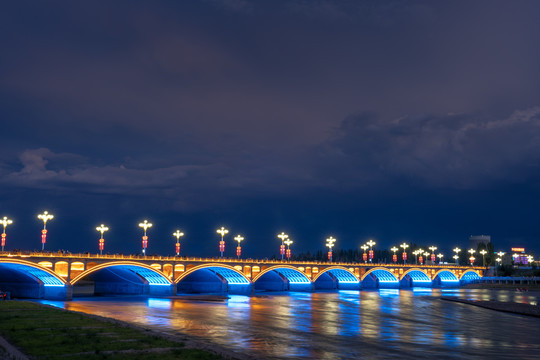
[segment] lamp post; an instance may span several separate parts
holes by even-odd
[[[425,261],[427,266],[427,262],[428,256],[431,254],[429,252],[425,251],[423,255],[425,256]]]
[[[424,250],[422,249],[418,249],[417,252],[418,258],[418,262],[421,264],[419,265],[423,265],[423,256]]]
[[[237,251],[236,251],[238,259],[240,258],[241,254],[241,249],[240,242],[244,240],[244,236],[243,238],[240,234],[233,238],[238,242]]]
[[[143,256],[146,256],[146,250],[148,243],[148,238],[146,234],[147,229],[152,227],[153,224],[148,222],[149,221],[145,220],[143,222],[138,224],[139,227],[143,228],[144,234],[143,232],[142,243],[142,250]]]
[[[42,237],[41,235],[42,241],[41,239],[42,245],[42,251],[44,250],[44,246],[46,242],[46,233],[47,235],[46,225],[47,221],[53,219],[54,217],[54,215],[48,213],[48,211],[44,211],[43,214],[40,214],[36,217],[44,222],[44,226],[41,232],[42,232]]]
[[[104,248],[104,244],[105,240],[103,236],[104,232],[108,231],[110,229],[107,227],[103,225],[105,224],[102,224],[98,227],[96,227],[96,230],[100,232],[101,235],[99,241],[99,245],[100,255],[102,255],[102,252]]]
[[[442,262],[442,259],[444,255],[441,253],[440,252],[437,256],[439,259],[439,266]]]
[[[364,250],[363,255],[363,260],[366,264],[367,262],[367,256],[368,258],[366,251],[366,250],[370,247],[364,244],[359,248],[362,248]]]
[[[403,248],[402,258],[404,262],[405,265],[407,258],[407,254],[406,250],[409,246],[408,244],[404,243],[399,246],[402,248]]]
[[[291,254],[290,245],[294,242],[290,239],[288,239],[283,242],[287,245],[286,254],[287,260],[290,260],[291,256]]]
[[[224,235],[225,235],[229,232],[226,228],[222,227],[219,230],[218,228],[216,232],[221,235],[221,239],[219,243],[220,255],[222,259],[225,248]]]
[[[473,255],[476,251],[473,249],[469,249],[468,251],[471,255],[469,259],[470,263],[471,261],[471,266],[475,265],[474,264],[475,258]]]
[[[392,257],[392,261],[395,263],[397,263],[397,255],[394,253],[398,250],[400,250],[395,246],[390,249],[393,253]]]
[[[435,250],[437,250],[437,247],[433,246],[429,247],[429,248],[431,251],[431,261],[434,265],[436,259]]]
[[[484,249],[483,249],[480,251],[479,252],[483,257],[483,266],[485,266],[485,254],[487,254],[487,251]]]
[[[179,241],[180,237],[184,236],[184,233],[179,230],[176,230],[172,235],[176,237],[176,245],[175,243],[176,256],[178,256],[180,255],[180,251],[181,245]]]
[[[281,239],[280,252],[281,256],[281,260],[283,260],[285,253],[285,247],[284,242],[289,236],[283,232],[282,233],[277,235],[277,237]]]
[[[13,221],[4,216],[2,220],[0,222],[3,226],[3,232],[1,236],[1,245],[2,251],[3,253],[4,249],[6,241],[6,233],[5,231],[7,226],[13,223]]]
[[[458,265],[459,255],[459,251],[460,253],[461,249],[457,247],[452,250],[456,253],[456,254],[457,255],[452,258],[456,259],[456,265]]]
[[[374,253],[372,249],[373,246],[377,243],[370,239],[366,244],[370,247],[369,254],[369,258],[371,264],[373,261]]]
[[[498,266],[496,276],[498,275],[498,272],[501,265],[502,259],[501,257],[497,257],[495,260]]]
[[[330,237],[326,239],[326,246],[329,248],[328,257],[329,262],[332,262],[333,258],[333,254],[332,247],[333,247],[335,242],[336,242],[336,239],[331,236]]]

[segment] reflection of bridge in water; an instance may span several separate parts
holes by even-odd
[[[178,292],[197,293],[216,293],[251,294],[255,291],[303,291],[344,289],[431,287],[456,286],[482,277],[486,267],[459,266],[449,264],[439,265],[337,263],[300,261],[216,259],[169,257],[149,257],[114,255],[101,255],[49,253],[0,253],[0,290],[12,292],[12,297],[58,299],[71,299],[73,295],[147,294],[169,296]]]

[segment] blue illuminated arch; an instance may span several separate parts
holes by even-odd
[[[362,278],[362,288],[399,288],[399,281],[393,273],[388,270],[384,268],[374,268],[366,272]]]
[[[292,266],[284,265],[277,265],[266,269],[258,274],[253,280],[254,283],[263,276],[268,273],[272,271],[279,274],[284,277],[288,280],[290,284],[311,284],[310,279],[302,272],[298,269]]]
[[[127,261],[121,261],[117,262],[111,262],[97,265],[83,272],[70,281],[73,286],[82,279],[93,273],[103,269],[119,267],[123,270],[127,270],[138,275],[148,282],[148,285],[153,286],[169,286],[173,284],[164,273],[145,264]]]
[[[465,282],[476,280],[481,278],[481,277],[475,270],[469,269],[471,270],[466,270],[462,275],[460,279],[461,280]]]
[[[0,259],[0,269],[3,267],[17,272],[28,277],[29,278],[42,284],[46,287],[65,287],[66,281],[52,271],[39,265],[30,262],[19,260],[12,260]]]
[[[426,273],[419,269],[411,269],[409,270],[403,274],[402,279],[402,283],[408,279],[406,279],[407,275],[409,277],[411,282],[413,283],[409,284],[413,286],[418,286],[422,287],[431,286],[432,282],[432,281]],[[408,284],[405,285],[409,286]]]
[[[175,281],[177,284],[188,276],[199,270],[207,270],[213,273],[218,275],[227,281],[228,284],[233,285],[249,285],[251,282],[243,273],[236,269],[228,265],[220,264],[212,263],[214,264],[206,264],[193,267],[188,270],[178,277]]]
[[[360,280],[348,269],[338,266],[333,267],[329,267],[324,269],[315,276],[313,280],[314,282],[318,280],[322,274],[328,273],[332,275],[338,282],[343,283],[359,283]]]
[[[437,272],[434,278],[434,282],[438,283],[442,286],[454,286],[459,284],[459,280],[456,275],[452,272],[448,270],[439,270],[441,271]]]

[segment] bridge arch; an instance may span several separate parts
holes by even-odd
[[[0,259],[0,287],[5,291],[9,291],[13,297],[26,298],[64,299],[69,299],[71,295],[69,285],[64,279],[49,268],[28,261],[15,259]]]
[[[275,265],[267,268],[262,271],[253,278],[253,282],[256,290],[277,291],[284,291],[288,290],[295,291],[313,291],[313,284],[306,274],[301,271],[296,267],[285,264],[281,264],[279,265]]]
[[[433,277],[433,286],[440,287],[455,286],[459,285],[459,280],[457,275],[452,271],[448,269],[442,269],[435,273]]]
[[[363,275],[361,279],[363,288],[399,288],[399,281],[393,273],[387,269],[382,267],[376,267],[369,270]]]
[[[179,276],[175,281],[178,291],[195,293],[222,292],[226,292],[234,294],[251,294],[253,287],[252,282],[240,271],[234,267],[229,265],[216,263],[212,263],[195,266],[190,268]]]
[[[480,279],[482,276],[477,270],[473,269],[467,269],[460,275],[462,276],[458,279],[465,282],[466,282],[478,279]]]
[[[331,266],[326,268],[325,268],[315,276],[312,280],[316,289],[341,289],[358,290],[360,287],[360,280],[355,276],[354,272],[349,269],[342,266]]]
[[[427,272],[419,268],[411,268],[402,274],[400,281],[401,287],[412,287],[416,286],[421,287],[432,287],[432,281],[430,277]]]
[[[131,261],[115,261],[111,262],[98,264],[82,272],[70,281],[76,294],[78,289],[74,286],[82,287],[93,287],[93,294],[139,294],[170,295],[174,295],[174,283],[162,272],[148,265],[142,263]]]

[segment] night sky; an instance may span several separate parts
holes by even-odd
[[[146,218],[155,225],[149,231],[148,254],[174,254],[174,229],[184,230],[183,255],[219,256],[217,227],[228,226],[226,256],[234,256],[233,235],[244,234],[243,256],[264,258],[279,254],[277,232],[286,231],[294,241],[293,252],[323,250],[325,237],[335,236],[337,249],[357,248],[370,238],[386,249],[404,241],[437,246],[448,255],[454,246],[466,247],[470,235],[490,234],[496,250],[508,251],[512,245],[540,251],[540,1],[285,1],[203,0],[199,1],[170,1],[4,2],[0,11],[0,215],[12,218],[6,249],[39,250],[41,222],[35,216],[46,209],[56,216],[49,224],[47,249],[97,253],[98,225],[104,223],[112,229],[105,235],[107,253],[139,253],[141,248],[139,222]]]

